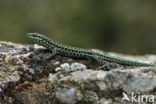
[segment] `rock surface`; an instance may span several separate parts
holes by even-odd
[[[95,70],[99,65],[90,60],[78,59],[73,59],[65,57],[60,56],[52,57],[51,52],[40,46],[36,45],[24,45],[7,42],[0,42],[0,103],[3,104],[135,104],[155,101],[156,104],[156,99],[151,97],[156,97],[156,68],[148,67],[137,67],[123,66],[112,63],[110,65],[110,69],[106,71],[104,70]],[[119,54],[111,53],[107,53],[115,56],[122,57],[135,60],[139,60],[152,63],[156,63],[156,55],[136,56],[123,55]],[[144,100],[141,95],[147,95],[148,97],[144,96]],[[123,99],[123,95],[124,98],[128,97],[129,99]]]

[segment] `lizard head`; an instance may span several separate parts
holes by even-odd
[[[40,44],[41,42],[47,39],[47,37],[45,37],[45,36],[38,33],[27,33],[26,36],[33,41]]]
[[[51,50],[51,46],[54,45],[56,46],[58,44],[56,42],[52,40],[45,36],[38,33],[27,33],[26,36],[31,40],[38,44],[43,46],[49,49],[50,48]]]

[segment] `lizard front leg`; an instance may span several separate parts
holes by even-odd
[[[50,49],[51,53],[51,56],[54,57],[57,55],[57,51],[56,48],[52,48]]]

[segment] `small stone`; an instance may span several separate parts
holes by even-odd
[[[64,70],[70,70],[70,65],[67,63],[65,63],[61,65],[61,69]]]
[[[59,67],[55,68],[55,71],[57,72],[63,70]]]
[[[52,64],[56,65],[60,64],[60,62],[56,61],[58,62],[55,62]]]
[[[74,102],[75,96],[75,90],[76,89],[72,88],[67,89],[69,88],[66,88],[62,89],[57,92],[56,93],[56,97],[61,103],[65,103],[70,104],[73,102]]]
[[[103,91],[107,89],[108,88],[105,83],[101,81],[97,81],[96,84],[99,88],[102,92]]]
[[[55,83],[53,82],[57,81],[57,77],[56,74],[49,74],[49,77],[48,78],[51,83]]]
[[[37,49],[42,48],[44,47],[37,44],[34,44],[34,48]]]
[[[72,69],[75,70],[73,69],[78,70],[82,70],[86,69],[86,65],[78,63],[72,63],[71,65],[71,69]]]

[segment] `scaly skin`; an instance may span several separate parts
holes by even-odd
[[[134,61],[125,59],[112,56],[97,52],[87,49],[78,48],[65,45],[58,43],[52,40],[47,37],[45,37],[45,36],[38,33],[27,33],[27,35],[25,35],[33,41],[40,45],[41,45],[52,51],[53,56],[59,55],[73,58],[81,58],[90,59],[94,60],[102,65],[105,65],[106,60],[108,62],[113,62],[124,65],[135,66],[151,67],[155,67],[156,66],[155,64],[151,64],[142,62]]]

